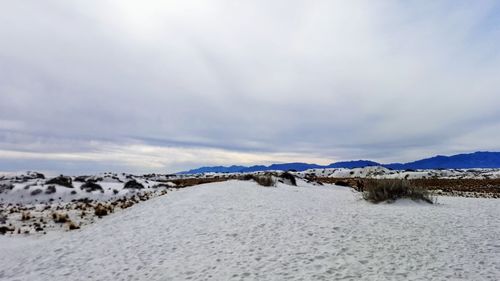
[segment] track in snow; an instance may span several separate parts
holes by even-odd
[[[335,186],[317,187],[291,187],[282,185],[277,188],[265,188],[250,182],[229,181],[186,188],[146,202],[108,217],[97,223],[75,232],[54,233],[40,237],[0,237],[0,280],[326,280],[500,280],[500,201],[491,199],[439,198],[439,205],[420,204],[409,201],[375,205],[363,201],[349,189]]]

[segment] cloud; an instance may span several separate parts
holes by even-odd
[[[499,5],[494,1],[445,1],[426,3],[419,1],[250,1],[147,1],[52,1],[47,2],[27,1],[6,3],[1,12],[0,39],[0,162],[5,170],[16,159],[18,168],[29,167],[37,160],[51,161],[53,169],[65,170],[67,160],[74,163],[72,170],[117,166],[126,170],[168,170],[204,164],[236,164],[273,161],[312,161],[325,162],[366,157],[380,161],[407,161],[437,153],[443,154],[484,149],[499,150],[497,143],[500,134],[483,128],[496,128],[500,121],[497,114],[500,60],[498,46],[500,39]],[[151,153],[137,149],[137,145],[154,149]],[[199,157],[189,158],[193,150]],[[119,146],[119,152],[107,148]]]

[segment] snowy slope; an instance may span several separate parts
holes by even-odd
[[[360,200],[358,195],[350,189],[333,186],[317,187],[311,186],[293,187],[282,185],[276,188],[261,187],[252,182],[229,181],[186,188],[151,200],[104,218],[100,222],[72,232],[56,232],[43,236],[28,236],[0,237],[0,280],[275,280],[498,280],[500,276],[500,203],[491,199],[440,198],[437,206],[408,201],[375,205]]]

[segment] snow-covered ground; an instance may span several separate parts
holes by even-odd
[[[0,236],[0,280],[500,280],[500,205],[497,200],[439,197],[437,206],[404,200],[391,204],[372,204],[361,200],[359,194],[348,188],[333,186],[310,186],[302,182],[296,187],[280,184],[276,188],[258,186],[254,182],[230,181],[191,187],[160,196],[106,217],[96,223],[72,232],[53,232],[43,236]]]
[[[320,177],[349,178],[369,178],[406,179],[431,179],[435,178],[444,179],[495,179],[500,178],[500,169],[436,169],[414,170],[392,170],[379,166],[369,166],[371,167],[357,168],[352,169],[342,168],[312,169],[296,173],[300,176],[304,176],[310,174]]]
[[[59,183],[52,183],[49,181],[60,176],[47,178],[42,174],[34,172],[21,173],[0,174],[0,204],[15,204],[19,203],[24,205],[29,204],[54,203],[69,202],[73,200],[88,199],[102,201],[131,196],[140,192],[151,191],[174,186],[176,185],[165,181],[168,179],[157,176],[153,177],[139,176],[121,173],[103,173],[90,176],[61,176],[68,181],[66,186]],[[125,184],[131,181],[136,181],[139,185],[127,188]],[[92,186],[87,184],[92,182]]]

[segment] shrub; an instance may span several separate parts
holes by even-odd
[[[297,185],[296,180],[294,175],[288,172],[285,172],[283,173],[279,176],[285,180],[288,180],[289,181],[291,185],[295,186]]]
[[[268,187],[273,186],[275,186],[275,181],[272,175],[266,174],[264,175],[254,175],[253,179],[259,184],[259,185]]]
[[[12,232],[16,229],[6,226],[0,226],[0,234],[2,234],[2,235],[6,233],[7,232]]]
[[[45,192],[45,194],[51,194],[56,193],[56,187],[53,185],[49,185],[51,186],[48,186]]]
[[[142,189],[145,187],[142,184],[133,179],[127,182],[126,182],[123,188],[126,189]]]
[[[29,193],[33,196],[35,196],[43,192],[41,189],[36,189],[30,192],[32,193]]]
[[[87,192],[99,191],[104,192],[103,188],[98,184],[95,183],[91,181],[88,181],[83,184],[82,184],[80,188],[83,190],[85,190]]]
[[[100,204],[99,203],[96,207],[95,205],[94,211],[95,215],[99,217],[105,216],[108,215],[108,211],[107,208]]]
[[[73,230],[80,229],[80,226],[79,226],[72,221],[70,221],[69,220],[68,225],[69,230]]]
[[[409,181],[398,179],[369,179],[364,181],[363,192],[363,198],[368,201],[375,203],[386,201],[394,201],[401,198],[408,198],[414,200],[421,200],[431,204],[434,203],[434,199],[428,190],[424,188],[416,186]]]
[[[4,191],[8,191],[13,189],[14,187],[14,185],[10,183],[6,183],[8,184],[0,184],[0,193],[3,193]]]
[[[69,221],[69,217],[68,214],[62,213],[54,213],[53,212],[52,217],[54,221],[54,222],[59,223],[65,223]]]
[[[47,181],[46,180],[46,184],[56,184],[70,188],[73,188],[72,181],[71,177],[60,175],[60,176],[53,178]]]
[[[253,180],[258,184],[262,186],[266,186],[267,187],[271,186],[275,186],[276,182],[275,181],[272,174],[265,174],[261,175],[253,174],[246,174],[241,177],[239,177],[240,180],[244,180],[246,181]]]
[[[31,219],[31,215],[30,212],[22,212],[21,220],[24,221],[30,220]]]

